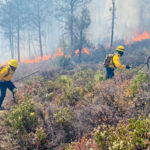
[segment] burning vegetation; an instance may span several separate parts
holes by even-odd
[[[9,44],[8,51],[12,57],[19,65],[12,80],[18,89],[14,91],[13,99],[9,92],[3,104],[6,110],[0,110],[0,150],[150,150],[150,49],[150,34],[147,28],[140,28],[136,31],[132,31],[133,35],[128,36],[127,39],[115,39],[117,33],[119,33],[119,27],[115,24],[117,20],[118,7],[121,2],[113,0],[111,6],[109,6],[109,13],[104,15],[101,10],[107,11],[106,7],[109,3],[105,0],[105,6],[103,9],[98,5],[104,2],[97,0],[95,2],[88,0],[15,0],[4,1],[0,0],[0,28],[3,32],[6,40]],[[117,52],[117,59],[124,55],[122,58],[122,68],[118,68],[114,65],[115,77],[106,80],[107,69],[104,65],[104,60],[109,53],[113,54],[115,49],[119,44],[121,54]],[[98,28],[94,28],[100,17],[95,15],[97,10],[99,15],[102,13],[102,17],[106,23],[112,26],[111,31],[104,28],[99,23]],[[111,42],[108,41],[109,37],[104,38],[107,33],[111,34]],[[96,39],[92,39],[92,34],[100,36]],[[112,16],[112,23],[106,16]],[[101,27],[102,33],[97,33]],[[2,63],[1,66],[5,65],[8,63]],[[148,0],[143,0],[142,4]],[[130,23],[124,26],[130,26]]]

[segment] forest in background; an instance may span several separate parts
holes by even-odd
[[[110,7],[109,35],[106,43],[101,43],[100,40],[96,40],[96,46],[90,39],[91,32],[89,33],[93,18],[90,9],[90,0],[5,0],[1,0],[0,7],[0,27],[9,45],[9,50],[11,58],[15,58],[22,62],[16,71],[12,82],[20,79],[37,71],[37,73],[16,82],[14,82],[18,89],[15,102],[9,92],[8,93],[3,105],[7,109],[0,112],[0,150],[82,150],[150,150],[150,70],[146,65],[141,68],[146,61],[150,54],[150,37],[148,31],[142,29],[147,29],[146,24],[143,20],[143,28],[141,27],[134,37],[129,40],[116,40],[116,33],[118,33],[115,23],[118,19],[116,19],[118,7],[120,3],[115,2],[116,8],[112,9],[114,0],[112,0],[108,8]],[[132,65],[131,70],[115,69],[115,77],[109,80],[105,80],[105,69],[103,66],[103,61],[108,53],[114,53],[117,46],[123,44],[126,50],[121,62],[126,65]],[[54,20],[57,20],[60,28],[60,39],[55,39],[58,35],[51,41],[54,43],[58,40],[59,46],[51,55],[49,52],[51,38],[51,27],[55,26]],[[140,5],[145,6],[147,0],[144,0]],[[144,10],[148,13],[148,3]],[[110,42],[113,36],[112,48]],[[110,33],[114,30],[114,36]],[[23,60],[26,55],[28,59]],[[141,11],[140,16],[144,16]],[[112,26],[114,22],[114,28]]]

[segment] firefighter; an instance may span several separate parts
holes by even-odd
[[[12,93],[14,99],[15,89],[16,89],[15,85],[11,82],[11,78],[13,77],[14,73],[18,66],[18,61],[14,59],[13,59],[9,61],[8,64],[8,65],[1,67],[0,72],[0,110],[2,110],[5,108],[1,106],[3,105],[2,104],[4,99],[6,95],[6,93],[7,87]]]
[[[116,52],[112,57],[112,58],[109,63],[107,67],[105,67],[106,69],[106,79],[109,79],[113,77],[114,75],[114,70],[117,68],[130,69],[130,66],[129,65],[125,65],[121,64],[120,59],[123,55],[125,51],[125,50],[124,46],[119,46],[116,48]]]

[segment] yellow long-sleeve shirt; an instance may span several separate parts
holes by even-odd
[[[14,70],[13,72],[10,66],[7,66],[3,68],[2,69],[0,72],[0,81],[10,81],[13,76],[14,72]]]
[[[112,60],[111,61],[109,65],[110,68],[115,68],[113,69],[118,68],[126,68],[126,66],[122,64],[121,65],[120,59],[121,55],[120,57],[119,53],[115,53]]]

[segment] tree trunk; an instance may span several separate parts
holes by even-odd
[[[70,14],[71,12],[70,19],[70,31],[71,43],[70,42],[72,50],[72,56],[74,54],[73,45],[73,40],[74,42],[73,35],[73,20],[74,22],[73,17],[74,17],[73,8],[73,1],[71,0],[70,5],[70,10],[71,8],[70,12],[71,10]]]
[[[18,62],[20,62],[20,21],[18,16],[18,18],[17,31],[17,48],[18,58]]]
[[[9,45],[11,54],[11,58],[14,59],[14,55],[13,42],[13,35],[10,29],[9,33],[10,31],[9,36]]]
[[[14,59],[14,55],[13,42],[13,37],[10,37],[9,41],[10,43],[10,48],[11,54],[11,58]],[[11,35],[10,34],[10,36],[11,36]]]
[[[31,36],[29,31],[28,36],[28,42],[29,46],[28,44],[29,52],[29,56],[31,56],[31,39],[30,35]]]
[[[83,39],[83,33],[81,29],[80,34],[80,38],[79,51],[79,61],[81,64],[82,60],[82,51]]]
[[[110,47],[112,48],[113,47],[113,43],[114,33],[114,28],[115,14],[115,0],[112,0],[113,7],[112,14],[112,25],[111,38],[111,43]]]
[[[38,29],[39,37],[40,51],[40,56],[43,57],[43,51],[42,44],[41,31],[41,22],[40,13],[39,6],[40,8],[39,3],[38,1]]]
[[[8,23],[9,27],[9,45],[11,54],[11,58],[14,59],[14,52],[13,39],[13,25],[12,21],[13,23],[13,18],[10,18],[9,25]],[[11,6],[9,6],[9,16],[11,16],[12,10]]]
[[[40,54],[42,58],[43,56],[43,52],[42,45],[41,32],[41,26],[39,21],[39,29],[38,30],[39,34],[39,38],[40,50]]]

